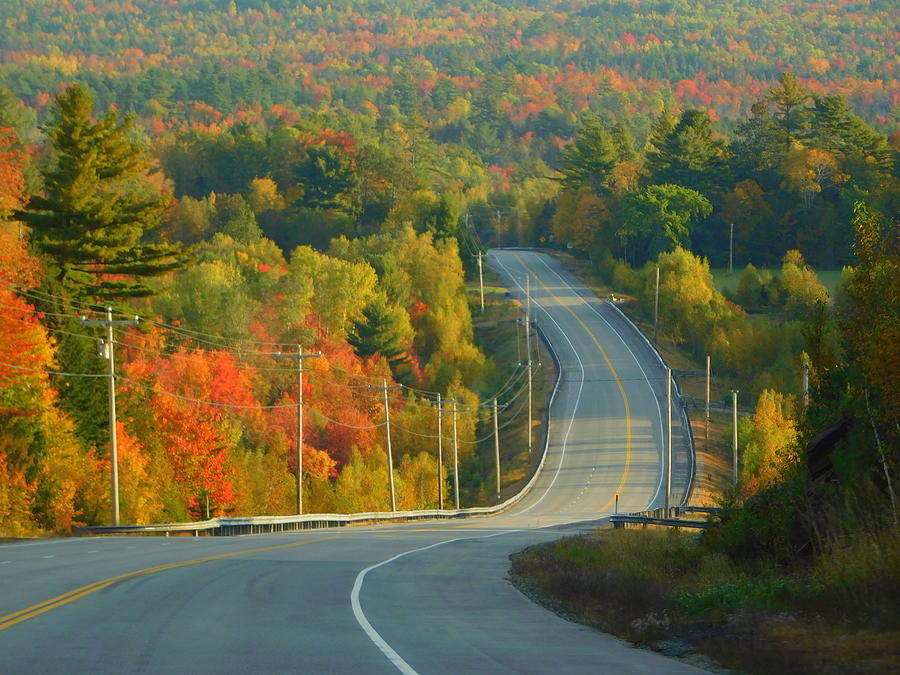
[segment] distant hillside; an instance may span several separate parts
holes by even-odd
[[[0,5],[0,81],[31,105],[44,107],[61,84],[79,78],[92,86],[101,105],[111,103],[163,120],[189,116],[197,100],[226,115],[242,104],[342,104],[352,110],[381,109],[395,104],[404,115],[416,108],[433,125],[442,124],[450,137],[470,114],[484,125],[476,144],[482,152],[509,134],[572,137],[574,115],[592,111],[630,122],[639,139],[662,108],[701,107],[724,121],[739,119],[789,69],[813,92],[844,94],[856,113],[884,132],[897,128],[899,98],[896,5],[888,0],[869,2],[783,3],[766,0],[728,2],[672,0],[600,1],[418,2],[413,0],[301,2],[290,0],[8,0]]]

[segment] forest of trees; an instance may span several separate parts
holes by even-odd
[[[680,228],[682,241],[690,232],[692,249],[718,264],[726,258],[729,226],[734,223],[738,260],[775,265],[787,249],[799,249],[814,266],[836,268],[848,262],[852,202],[871,196],[886,213],[897,209],[883,182],[897,148],[900,89],[891,2],[821,4],[641,2],[462,3],[412,1],[304,3],[248,0],[171,2],[92,0],[8,2],[0,6],[0,83],[27,105],[15,125],[22,143],[34,142],[61,85],[76,80],[89,85],[102,111],[109,105],[136,116],[142,145],[153,148],[178,196],[204,200],[210,193],[248,196],[254,179],[274,180],[280,197],[258,184],[259,199],[273,198],[270,211],[257,217],[266,235],[288,251],[301,242],[325,249],[332,235],[370,233],[405,219],[430,220],[437,228],[464,208],[485,239],[525,243],[550,236],[548,205],[556,193],[555,171],[563,165],[562,148],[594,125],[607,129],[617,142],[616,169],[606,188],[617,195],[653,184],[676,184],[702,193],[714,209]],[[562,231],[562,242],[589,248],[597,217],[616,204],[561,204],[584,215],[583,232]],[[631,214],[644,214],[658,196],[631,199]],[[300,216],[308,223],[300,237],[290,225]],[[642,238],[636,231],[626,238],[607,237],[617,244]],[[784,71],[792,80],[778,85]]]
[[[433,433],[435,412],[415,392],[438,392],[473,406],[496,386],[494,366],[475,345],[463,280],[481,246],[518,244],[570,247],[589,256],[607,281],[646,301],[650,269],[663,268],[663,327],[696,355],[712,353],[722,371],[751,379],[753,396],[786,387],[813,335],[822,374],[839,361],[836,322],[808,265],[832,269],[859,263],[860,203],[886,233],[900,210],[897,58],[890,3],[779,6],[774,3],[423,3],[410,1],[305,3],[248,0],[171,2],[84,0],[13,1],[0,4],[0,361],[0,517],[7,531],[66,530],[75,522],[102,523],[109,518],[107,399],[101,329],[81,322],[103,318],[108,304],[120,320],[141,316],[139,325],[116,327],[123,521],[195,519],[209,513],[285,513],[294,504],[296,369],[273,353],[299,346],[324,354],[306,365],[304,460],[308,510],[376,510],[388,505],[380,394],[368,388],[386,378],[408,389],[391,391],[399,509],[435,504],[438,466],[419,441]],[[733,225],[735,261],[783,268],[778,280],[748,266],[733,297],[725,298],[712,287],[708,262],[724,263]],[[464,462],[474,462],[475,418],[460,416]],[[776,307],[785,320],[770,327],[747,317],[745,308]],[[847,271],[845,299],[855,293]]]

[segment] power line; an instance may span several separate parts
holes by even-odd
[[[108,378],[107,374],[76,373],[56,371],[51,371],[44,369],[36,369],[4,362],[0,362],[0,367],[4,367],[40,374],[51,376],[77,377],[94,378]]]

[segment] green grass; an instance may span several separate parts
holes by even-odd
[[[710,268],[715,286],[720,292],[724,292],[726,288],[733,292],[736,288],[744,268],[735,266],[733,273],[729,275],[727,268]],[[816,270],[816,274],[821,282],[827,289],[831,297],[833,297],[841,276],[841,269],[834,270]],[[781,271],[780,267],[758,267],[759,272],[767,271],[775,277],[779,276]]]

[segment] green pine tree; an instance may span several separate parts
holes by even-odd
[[[363,318],[354,322],[348,334],[347,339],[359,356],[366,359],[377,353],[385,357],[394,368],[406,361],[407,345],[403,344],[401,321],[398,311],[390,307],[383,298],[377,298],[362,309]]]
[[[612,135],[597,120],[592,120],[577,132],[575,140],[572,144],[566,147],[562,154],[562,186],[570,190],[578,190],[581,186],[590,187],[597,195],[607,192],[607,183],[612,170],[620,160],[620,149]]]
[[[714,134],[710,117],[705,110],[687,110],[681,116],[678,122],[670,132],[661,139],[653,138],[655,152],[648,152],[647,161],[651,182],[655,184],[675,184],[699,191],[707,196],[722,192],[723,186],[728,184],[727,169],[728,148],[725,141]]]
[[[74,84],[56,97],[54,115],[47,131],[54,159],[43,172],[45,191],[43,195],[34,195],[25,209],[16,215],[31,228],[31,240],[38,250],[53,261],[55,278],[70,294],[83,299],[106,300],[150,295],[153,291],[141,280],[182,267],[187,260],[182,248],[154,239],[170,195],[145,180],[151,165],[150,157],[131,137],[132,118],[121,119],[112,108],[97,122],[92,121],[94,97],[86,85]]]

